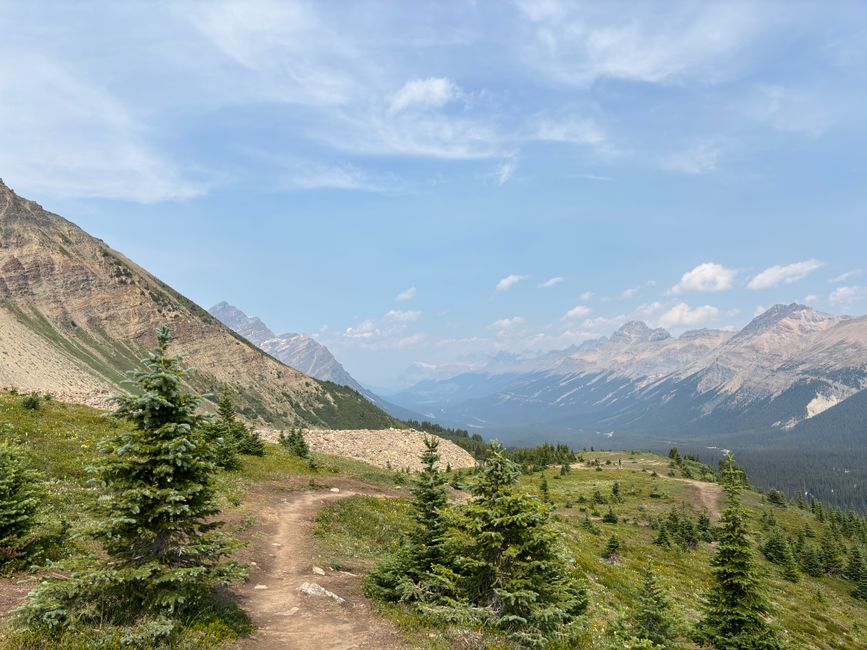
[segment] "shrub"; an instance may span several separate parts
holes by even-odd
[[[21,403],[22,407],[28,410],[39,410],[41,407],[41,399],[38,393],[34,392],[27,395],[22,398]]]
[[[44,493],[40,474],[28,467],[20,450],[5,443],[0,443],[0,567],[12,560],[23,556],[28,542],[27,537],[34,525],[37,512],[42,501]]]

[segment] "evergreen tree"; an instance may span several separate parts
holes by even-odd
[[[425,581],[430,581],[431,568],[443,562],[443,546],[446,527],[444,514],[447,504],[447,495],[445,489],[446,477],[437,467],[440,457],[438,451],[439,439],[424,437],[425,450],[420,456],[423,467],[411,490],[413,495],[412,514],[414,525],[407,535],[404,545],[393,557],[386,560],[372,571],[368,579],[367,590],[369,594],[387,600],[411,600],[420,598]]]
[[[789,549],[787,540],[779,528],[771,528],[770,535],[762,548],[762,552],[769,561],[776,564],[783,564]]]
[[[606,523],[617,524],[619,520],[618,516],[614,512],[610,505],[607,513],[603,516],[602,521]]]
[[[27,536],[34,524],[38,510],[44,495],[41,475],[28,467],[20,450],[5,443],[0,443],[0,567],[9,561],[23,555],[27,540]]]
[[[143,617],[154,616],[170,627],[173,618],[195,610],[204,599],[213,595],[214,588],[240,578],[244,574],[236,564],[222,560],[235,546],[216,530],[222,524],[212,519],[219,512],[214,503],[212,480],[215,471],[214,452],[202,427],[202,418],[195,413],[201,398],[184,391],[182,381],[185,374],[178,357],[168,356],[169,330],[164,327],[157,330],[158,347],[143,361],[144,369],[131,373],[139,389],[138,394],[113,398],[117,406],[114,416],[131,424],[133,428],[103,440],[99,447],[101,457],[93,472],[104,493],[98,504],[100,520],[96,536],[102,543],[108,559],[97,566],[74,572],[69,579],[44,582],[28,604],[26,617],[31,624],[62,628],[78,619],[123,624],[135,623]]]
[[[853,597],[862,600],[867,601],[867,571],[862,571],[860,577],[855,589],[852,593]]]
[[[668,597],[668,593],[660,583],[658,576],[648,567],[644,572],[644,577],[639,597],[638,605],[628,618],[627,623],[630,633],[637,638],[651,641],[657,646],[663,648],[670,648],[675,647],[675,640],[677,635],[675,631],[675,619],[671,602]]]
[[[861,576],[867,569],[862,551],[860,547],[856,545],[851,551],[845,573],[846,577],[856,583],[859,581]]]
[[[800,579],[800,575],[799,568],[794,555],[791,545],[786,539],[784,555],[781,563],[783,571],[783,578],[790,582],[797,583]]]
[[[721,463],[721,476],[728,499],[728,504],[721,518],[717,536],[718,542],[717,553],[711,561],[713,582],[707,597],[705,617],[702,623],[702,634],[711,645],[719,650],[768,650],[783,648],[774,631],[763,619],[768,610],[749,536],[747,512],[742,505],[740,496],[743,479],[739,474],[731,456],[727,454],[725,461]]]
[[[239,420],[228,387],[225,387],[218,402],[217,419],[209,427],[211,436],[215,438],[222,438],[225,444],[229,449],[228,454],[232,450],[238,454],[260,456],[264,455],[264,444],[258,434]]]
[[[620,491],[620,485],[618,481],[615,481],[612,486],[611,493],[613,500],[617,503],[621,502],[620,496],[621,492]]]
[[[617,536],[615,535],[611,535],[607,542],[602,554],[602,558],[610,559],[614,558],[617,554],[620,548],[621,544]]]
[[[300,428],[292,428],[288,435],[280,434],[278,441],[285,448],[295,455],[303,459],[309,459],[310,455],[309,446]]]
[[[546,503],[550,503],[550,497],[549,486],[546,478],[543,476],[542,480],[540,484],[540,488],[542,495],[542,500]]]
[[[549,521],[550,506],[527,494],[515,490],[520,471],[517,465],[506,457],[499,443],[493,443],[476,482],[471,488],[474,499],[455,511],[452,520],[454,530],[448,541],[447,566],[434,566],[436,582],[431,604],[425,611],[447,619],[474,619],[503,630],[516,642],[529,646],[541,646],[549,642],[569,643],[575,630],[573,624],[586,606],[586,590],[558,534]]]
[[[805,545],[799,558],[799,563],[804,573],[812,577],[821,577],[824,573],[819,552],[812,544]]]

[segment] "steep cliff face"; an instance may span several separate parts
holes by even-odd
[[[275,360],[221,324],[207,312],[116,251],[68,221],[19,196],[0,181],[0,386],[14,386],[22,390],[49,391],[75,400],[98,403],[121,388],[126,372],[136,364],[144,351],[154,343],[154,328],[166,323],[175,334],[174,350],[183,354],[191,371],[189,383],[200,391],[217,391],[226,383],[236,390],[240,408],[246,415],[282,426],[297,422],[327,427],[337,414],[359,413],[359,426],[386,425],[394,422],[385,414],[346,388],[323,384]]]

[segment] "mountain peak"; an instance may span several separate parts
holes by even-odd
[[[267,340],[274,338],[275,334],[258,317],[249,317],[240,309],[226,302],[222,301],[209,309],[209,313],[225,325],[258,346]]]
[[[757,316],[744,327],[735,337],[739,339],[766,331],[786,319],[799,322],[801,329],[813,329],[820,328],[838,321],[839,318],[827,313],[818,311],[806,305],[797,303],[789,304],[776,304]]]
[[[629,321],[623,325],[611,335],[610,340],[618,342],[630,343],[660,341],[672,337],[665,329],[661,328],[651,329],[647,324],[642,321]]]

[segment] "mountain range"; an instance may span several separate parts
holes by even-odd
[[[0,181],[0,387],[49,393],[66,400],[104,405],[109,395],[123,389],[127,371],[135,367],[155,341],[154,329],[167,323],[174,333],[173,350],[185,356],[189,384],[200,392],[215,393],[231,385],[240,411],[250,420],[259,420],[278,427],[300,424],[336,428],[375,428],[396,425],[396,421],[354,390],[333,382],[322,382],[283,364],[222,324],[209,313],[119,253],[66,220],[21,197]]]
[[[530,431],[556,433],[588,443],[599,436],[647,437],[722,441],[755,434],[783,433],[796,439],[809,420],[827,412],[835,417],[860,403],[850,399],[867,389],[867,317],[833,316],[800,304],[776,305],[755,318],[738,332],[705,329],[688,331],[675,338],[663,329],[652,329],[641,321],[628,322],[609,337],[601,337],[564,350],[521,359],[496,359],[487,367],[443,379],[426,380],[388,399],[447,423],[514,439]],[[832,435],[847,436],[847,432],[835,431]]]
[[[209,313],[225,325],[286,365],[317,379],[348,387],[391,415],[403,419],[419,419],[419,414],[385,400],[362,385],[349,374],[328,348],[308,335],[297,333],[276,334],[258,317],[250,317],[238,308],[224,301],[210,308]]]

